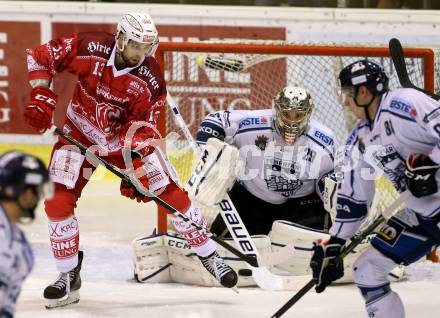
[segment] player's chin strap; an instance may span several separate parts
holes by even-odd
[[[220,213],[228,229],[231,236],[241,252],[249,257],[256,257],[260,266],[264,263],[268,265],[275,263],[274,259],[270,260],[266,258],[265,260],[260,259],[259,253],[244,224],[228,194],[218,204],[220,209]],[[292,285],[301,286],[304,281],[304,277],[298,276],[279,276],[272,273],[265,267],[252,268],[252,275],[257,285],[264,290],[282,290],[293,289]],[[168,93],[167,98],[168,104],[177,123],[179,125],[190,145],[194,150],[197,155],[200,152],[193,138],[180,113],[178,106]],[[281,252],[287,258],[294,256],[294,248],[290,246],[286,246]],[[295,281],[295,277],[299,278]],[[253,265],[248,262],[249,265]]]
[[[358,87],[356,87],[355,90],[355,94],[354,101],[357,107],[361,107],[363,108],[365,113],[366,119],[371,130],[373,121],[370,116],[369,111],[369,107],[373,102],[378,95],[373,95],[370,101],[366,104],[362,105],[358,104],[357,98],[358,92]]]
[[[382,224],[396,214],[400,210],[398,209],[412,194],[407,190],[400,194],[398,198],[384,211],[363,231],[352,239],[349,245],[346,246],[342,251],[339,257],[344,258],[348,255],[368,236],[376,229]],[[315,286],[315,281],[312,279],[305,285],[277,311],[271,318],[279,318],[288,310],[299,300],[312,288]]]

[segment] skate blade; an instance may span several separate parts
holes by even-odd
[[[50,309],[52,309],[66,306],[72,304],[78,303],[80,299],[79,291],[74,291],[69,294],[67,298],[63,299],[46,299],[45,298],[46,302],[45,308],[49,310]]]

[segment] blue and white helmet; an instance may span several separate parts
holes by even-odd
[[[54,185],[50,180],[48,170],[43,162],[35,156],[16,151],[11,151],[0,156],[0,200],[15,200],[22,210],[20,217],[21,221],[35,218],[35,210],[38,202],[29,207],[23,207],[19,201],[19,197],[26,189],[31,188],[37,196],[38,200],[44,198],[48,199],[53,197],[54,189]]]
[[[127,44],[129,40],[139,43],[152,45],[146,55],[149,56],[153,56],[157,48],[159,41],[158,32],[151,16],[145,13],[140,13],[130,12],[123,15],[122,19],[118,22],[117,29],[116,38],[118,38],[121,33],[124,35],[124,46],[117,49],[123,50]]]
[[[339,75],[340,88],[350,87],[354,87],[356,88],[362,85],[366,86],[374,95],[380,95],[389,90],[389,80],[383,68],[378,64],[369,60],[365,59],[363,60],[359,60],[355,62],[348,65],[342,69]]]
[[[31,155],[16,151],[4,153],[0,158],[0,199],[17,199],[22,192],[28,187],[34,188],[38,194],[42,196],[46,189],[45,187],[48,182],[50,182],[48,170],[42,161],[36,157]]]

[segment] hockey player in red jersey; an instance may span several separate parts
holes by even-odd
[[[122,169],[134,168],[141,184],[180,211],[184,212],[193,221],[204,226],[206,222],[200,212],[191,202],[186,193],[175,182],[173,171],[160,148],[145,142],[158,137],[155,128],[156,122],[165,101],[167,92],[163,76],[154,56],[158,43],[158,33],[150,16],[142,13],[129,13],[124,15],[118,24],[116,35],[100,32],[79,33],[52,40],[28,52],[27,58],[30,83],[32,87],[30,101],[24,111],[24,119],[37,131],[42,133],[51,125],[52,115],[57,103],[57,96],[49,87],[54,74],[65,71],[75,74],[78,79],[73,96],[68,106],[63,130],[87,147],[91,147],[107,160]],[[49,221],[49,236],[59,275],[58,279],[44,290],[48,308],[56,307],[79,301],[78,291],[81,285],[80,272],[83,253],[78,250],[79,238],[79,226],[74,214],[77,201],[95,166],[76,149],[60,138],[53,148],[49,170],[52,179],[55,183],[54,199],[45,201],[45,208]],[[213,241],[176,217],[173,221],[176,228],[200,258],[206,269],[226,287],[233,287],[237,281],[237,275],[216,253]],[[123,181],[120,186],[121,194],[141,202],[148,202],[150,198],[141,194],[131,185]],[[129,148],[130,157],[126,163],[121,153]]]

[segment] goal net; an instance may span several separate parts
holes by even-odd
[[[185,121],[194,137],[202,119],[211,112],[219,110],[246,109],[263,109],[272,107],[272,99],[279,90],[288,85],[298,85],[304,87],[311,95],[316,105],[312,117],[332,129],[336,137],[337,146],[343,145],[348,134],[354,123],[354,117],[342,108],[338,95],[337,78],[342,67],[361,58],[367,58],[382,65],[390,78],[390,89],[400,86],[387,49],[386,47],[301,44],[281,41],[242,41],[224,41],[193,43],[162,43],[157,55],[158,61],[162,63],[168,90],[178,105]],[[196,161],[196,157],[176,125],[170,110],[166,106],[163,120],[160,125],[164,137],[174,131],[180,136],[179,140],[170,143],[167,152],[171,162],[175,168],[182,184],[186,182]],[[434,90],[434,59],[432,49],[405,49],[406,60],[411,79],[415,85],[430,90]],[[378,180],[374,209],[378,211],[388,206],[396,196],[392,186],[383,180]],[[164,216],[160,212],[159,231],[167,229]]]

